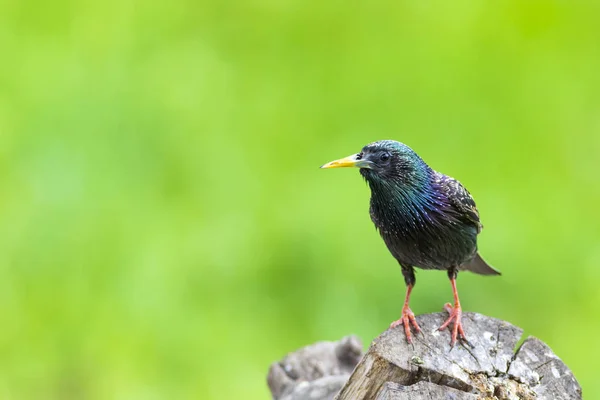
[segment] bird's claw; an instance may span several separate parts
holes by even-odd
[[[439,328],[440,331],[448,327],[453,320],[454,322],[452,330],[451,343],[451,347],[455,347],[454,346],[458,338],[470,345],[465,335],[461,320],[462,316],[462,310],[460,304],[456,304],[453,306],[447,302],[444,306],[444,308],[449,314],[448,318]]]
[[[400,325],[404,325],[405,334],[408,343],[412,343],[411,326],[411,324],[414,329],[418,333],[424,334],[423,333],[419,326],[417,322],[414,314],[410,308],[406,304],[402,310],[401,318],[395,321],[390,324],[390,328],[394,328]]]

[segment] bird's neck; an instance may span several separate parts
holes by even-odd
[[[369,185],[374,198],[386,201],[394,199],[419,202],[430,196],[435,191],[434,186],[434,171],[426,165],[421,168],[415,169],[407,173],[389,176],[380,176],[375,173],[370,173],[370,171],[363,175]]]
[[[371,190],[371,210],[383,224],[384,221],[412,225],[432,218],[441,201],[439,194],[435,189],[433,175],[433,170],[429,169],[420,174],[414,176],[409,180],[371,179],[367,179]]]
[[[373,201],[383,204],[389,204],[393,202],[409,207],[426,206],[432,199],[433,201],[436,193],[429,182],[425,182],[422,184],[414,184],[408,185],[404,184],[400,185],[392,182],[369,182]]]

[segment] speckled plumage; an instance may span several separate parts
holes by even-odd
[[[447,270],[454,296],[454,306],[447,303],[444,307],[451,315],[439,329],[444,329],[453,323],[451,345],[455,343],[458,336],[466,340],[461,321],[462,310],[456,287],[456,278],[459,270],[466,270],[485,275],[499,275],[498,271],[486,264],[477,252],[477,237],[483,227],[474,201],[470,194],[459,181],[433,170],[410,148],[402,143],[390,140],[385,140],[372,143],[364,147],[360,153],[325,164],[322,168],[357,167],[371,188],[370,212],[371,218],[391,253],[401,266],[407,287],[406,296],[401,318],[391,324],[392,328],[403,324],[407,339],[411,341],[411,326],[419,333],[420,329],[409,306],[410,295],[415,283],[414,267],[428,269]]]
[[[454,268],[458,270],[465,269],[480,273],[488,272],[480,264],[480,259],[477,255],[477,236],[482,228],[475,203],[468,191],[455,179],[433,170],[411,149],[402,143],[385,140],[366,145],[359,154],[360,158],[378,159],[379,154],[389,154],[390,158],[385,165],[370,169],[364,168],[360,170],[361,174],[369,184],[372,193],[370,205],[371,218],[390,251],[404,269],[420,268],[448,270]],[[414,278],[410,279],[414,283]]]

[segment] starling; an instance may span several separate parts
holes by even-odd
[[[370,215],[373,222],[391,253],[400,264],[407,288],[401,318],[389,325],[393,328],[403,324],[407,341],[411,342],[411,324],[417,333],[421,331],[409,306],[410,295],[415,283],[414,267],[425,269],[446,270],[453,290],[454,305],[447,303],[444,307],[450,316],[438,329],[443,330],[453,322],[451,341],[452,347],[459,336],[466,341],[461,321],[462,311],[456,287],[457,271],[467,270],[482,275],[501,275],[480,257],[477,250],[477,236],[483,227],[473,198],[460,182],[431,168],[408,145],[392,140],[383,140],[366,145],[360,153],[327,163],[320,168],[357,167],[371,189]]]

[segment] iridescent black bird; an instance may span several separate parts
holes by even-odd
[[[461,321],[462,311],[456,287],[457,271],[465,270],[484,275],[500,275],[479,256],[477,249],[477,236],[482,228],[476,204],[470,194],[457,180],[433,170],[409,147],[397,141],[383,140],[366,145],[360,153],[325,164],[320,168],[358,167],[371,189],[370,211],[371,219],[380,233],[389,250],[399,263],[407,286],[405,301],[400,319],[392,323],[391,328],[403,324],[407,340],[411,341],[410,324],[419,333],[420,329],[409,306],[410,293],[415,284],[414,268],[446,270],[451,283],[454,297],[454,306],[447,303],[444,307],[450,316],[439,329],[443,330],[454,320],[451,342],[453,346],[459,335],[466,340]]]

